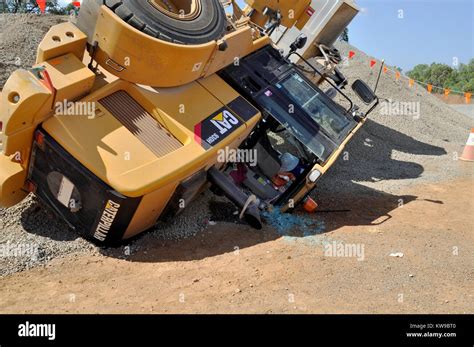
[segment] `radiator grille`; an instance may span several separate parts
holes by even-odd
[[[159,158],[182,147],[182,143],[177,140],[174,136],[165,129],[136,101],[126,91],[118,91],[98,101],[102,105],[136,137]]]

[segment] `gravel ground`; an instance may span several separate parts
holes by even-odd
[[[12,72],[20,68],[29,68],[35,63],[37,48],[44,35],[49,29],[52,26],[68,20],[69,17],[49,15],[41,15],[43,16],[24,14],[0,14],[0,89],[2,88],[6,80]]]
[[[457,111],[466,115],[472,119],[474,120],[474,104],[464,105],[460,104],[462,105],[450,105],[450,107],[451,107]]]
[[[328,175],[324,177],[316,191],[317,198],[328,199],[335,193],[360,194],[375,194],[376,189],[392,193],[408,183],[423,181],[434,181],[456,176],[457,172],[452,152],[461,152],[473,122],[428,94],[420,86],[410,89],[406,84],[394,81],[393,77],[382,76],[378,91],[379,97],[403,102],[412,101],[420,103],[421,111],[418,120],[410,116],[382,115],[380,107],[370,116],[370,120],[348,146],[349,160],[339,160]],[[8,256],[0,256],[0,277],[39,265],[43,265],[52,259],[70,254],[95,253],[116,256],[136,249],[145,248],[150,239],[177,240],[193,236],[208,225],[210,220],[219,220],[220,210],[215,207],[225,200],[206,192],[189,208],[170,225],[161,225],[152,232],[146,234],[126,246],[113,249],[100,249],[74,234],[47,209],[30,196],[24,202],[10,209],[0,209],[0,251],[8,250]],[[38,43],[49,27],[67,19],[67,17],[24,15],[0,15],[0,89],[4,84],[6,79],[15,69],[33,64]],[[368,59],[361,51],[340,42],[338,46],[345,56],[350,48],[357,54],[342,71],[349,79],[360,78],[373,85],[377,74],[368,67]],[[232,215],[232,206],[227,213],[223,217]],[[23,252],[25,256],[17,256],[16,251]]]

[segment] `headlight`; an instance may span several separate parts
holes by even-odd
[[[309,175],[308,178],[310,182],[314,183],[318,180],[321,175],[321,172],[317,170],[313,170]]]

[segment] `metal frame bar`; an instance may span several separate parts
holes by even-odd
[[[321,77],[340,93],[344,98],[348,100],[350,104],[350,108],[345,111],[349,112],[353,109],[354,105],[353,101],[345,94],[344,94],[338,86],[331,81],[325,76],[315,67],[304,58],[297,52],[291,52],[287,57],[288,59],[291,55],[295,54],[301,59],[310,67]],[[297,64],[292,63],[295,67],[300,69],[300,68]]]

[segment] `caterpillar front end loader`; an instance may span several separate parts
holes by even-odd
[[[0,205],[8,208],[22,201],[29,193],[33,193],[80,234],[100,244],[109,245],[128,239],[154,226],[158,221],[171,219],[189,205],[197,194],[210,186],[224,194],[242,210],[241,217],[257,229],[261,227],[260,212],[273,206],[288,211],[304,201],[319,179],[330,167],[379,100],[364,82],[357,80],[351,87],[367,106],[364,112],[342,91],[347,81],[331,67],[314,66],[300,55],[299,64],[291,63],[291,59],[307,43],[304,36],[298,36],[285,53],[273,43],[270,36],[276,26],[303,28],[314,12],[309,10],[311,1],[271,1],[249,0],[243,10],[233,0],[223,4],[217,0],[84,0],[77,23],[63,23],[52,27],[39,45],[36,64],[29,70],[18,70],[8,79],[1,94],[0,115]],[[256,153],[253,161],[233,160],[229,153],[239,154]],[[330,26],[337,36],[345,27]],[[348,101],[345,108],[339,100]]]

